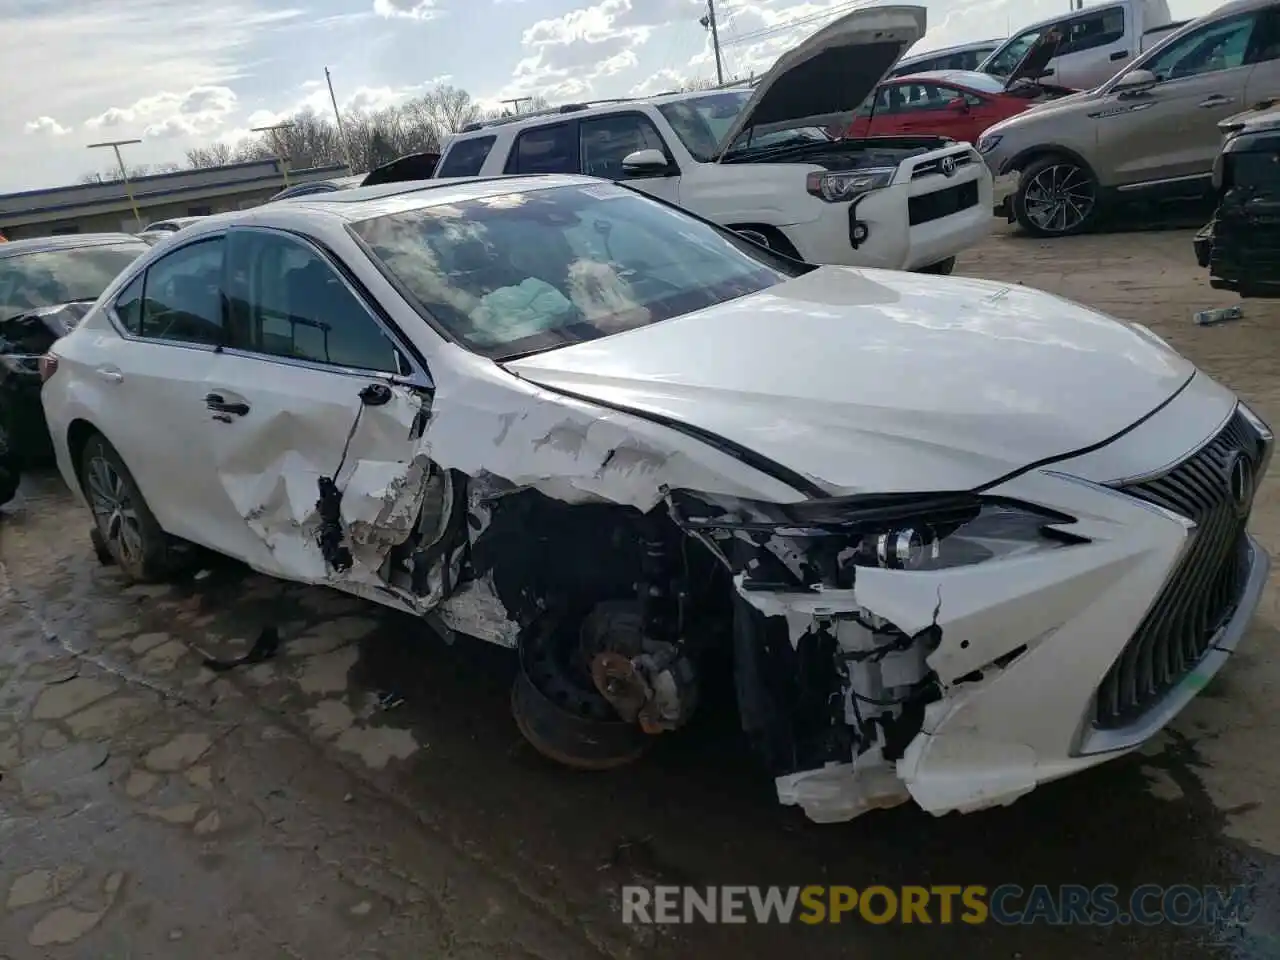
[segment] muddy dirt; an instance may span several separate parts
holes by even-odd
[[[1219,679],[1144,753],[1035,792],[1008,809],[935,819],[907,806],[836,826],[815,826],[779,806],[738,739],[729,689],[713,682],[696,723],[632,768],[608,774],[573,774],[542,761],[520,738],[507,712],[512,663],[506,651],[464,640],[447,646],[416,621],[332,592],[278,583],[220,563],[199,580],[171,586],[129,587],[92,557],[84,514],[53,475],[40,475],[0,521],[0,882],[0,953],[8,958],[172,958],[541,957],[766,958],[797,950],[809,957],[913,958],[938,949],[973,957],[1122,958],[1280,955],[1280,807],[1277,632],[1280,610],[1273,585],[1245,642]],[[926,927],[853,923],[822,927],[625,927],[618,918],[621,884],[874,884],[1254,884],[1252,921],[1209,940],[1200,928]],[[1280,423],[1280,306],[1247,303],[1244,320],[1213,329],[1193,326],[1192,312],[1235,301],[1209,290],[1191,255],[1190,232],[1131,233],[1040,243],[1003,231],[961,260],[960,272],[1040,287],[1146,324],[1248,400],[1272,423]],[[1252,529],[1274,555],[1280,548],[1280,494],[1274,470],[1258,496]],[[201,661],[243,655],[267,624],[280,630],[280,655],[262,664],[214,674]]]

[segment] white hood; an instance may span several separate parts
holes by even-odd
[[[894,5],[862,8],[835,20],[780,57],[754,88],[752,96],[721,139],[716,155],[722,154],[746,128],[848,112],[856,111],[911,46],[925,34],[928,14],[923,6]]]
[[[824,267],[763,292],[633,331],[508,362],[509,371],[546,387],[686,423],[734,442],[814,480],[831,492],[973,489],[1021,468],[1099,443],[1134,424],[1173,395],[1195,372],[1188,360],[1104,315],[1040,291],[979,280],[926,278],[903,272]]]

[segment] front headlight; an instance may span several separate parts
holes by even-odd
[[[1001,134],[985,134],[979,137],[976,147],[979,153],[984,155],[995,149],[1003,139]]]
[[[1060,528],[1076,523],[1073,517],[1026,503],[965,493],[867,495],[779,504],[681,490],[670,493],[671,512],[678,526],[709,539],[736,570],[746,569],[753,580],[761,579],[751,568],[749,555],[758,560],[763,546],[803,583],[852,587],[859,567],[915,571],[939,570],[1011,558],[1088,541]],[[763,580],[776,580],[779,570],[765,571]]]
[[[892,167],[883,167],[850,172],[812,172],[806,176],[806,188],[808,193],[827,202],[849,202],[868,193],[889,186],[897,169]]]

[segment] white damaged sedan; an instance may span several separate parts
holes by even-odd
[[[705,670],[733,668],[742,727],[774,777],[780,800],[826,822],[912,799],[933,814],[994,806],[1142,745],[1195,696],[1235,649],[1258,603],[1270,561],[1246,530],[1255,489],[1272,455],[1273,434],[1244,404],[1149,332],[1041,292],[988,282],[796,263],[671,206],[603,181],[561,176],[440,181],[356,189],[202,219],[133,264],[43,361],[43,400],[63,476],[93,512],[97,540],[134,579],[164,578],[188,542],[237,558],[268,575],[338,588],[426,618],[439,633],[462,633],[514,649],[521,663],[511,701],[520,731],[544,754],[576,767],[616,767],[694,714]]]

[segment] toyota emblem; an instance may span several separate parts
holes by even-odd
[[[956,163],[953,157],[943,157],[940,163],[940,169],[942,174],[946,177],[951,177],[955,175],[956,171]]]
[[[1227,470],[1230,496],[1238,516],[1243,517],[1247,515],[1250,509],[1254,493],[1254,468],[1249,458],[1244,453],[1237,453],[1228,465]]]

